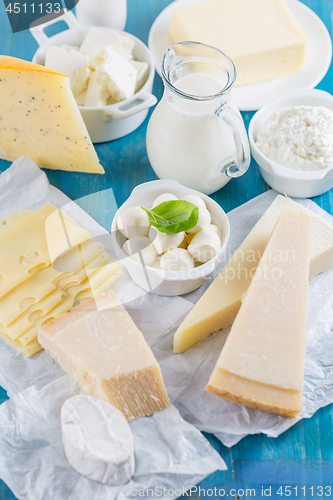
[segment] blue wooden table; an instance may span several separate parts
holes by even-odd
[[[333,405],[318,411],[311,419],[301,421],[277,439],[271,439],[261,435],[249,436],[229,450],[211,435],[206,436],[223,457],[228,467],[228,471],[215,473],[201,483],[202,493],[193,494],[191,498],[204,498],[210,495],[209,488],[225,488],[225,497],[233,498],[268,497],[273,499],[290,498],[333,498]],[[103,176],[52,171],[46,171],[50,183],[57,187],[74,200],[108,188],[113,188],[118,206],[124,202],[136,185],[156,178],[147,158],[145,141],[148,118],[138,129],[128,136],[113,142],[97,145],[96,150],[106,171]],[[269,189],[261,177],[256,163],[252,161],[249,171],[242,177],[229,183],[221,190],[212,196],[227,212]],[[169,4],[171,0],[128,0],[128,17],[126,30],[147,43],[149,30],[156,16]],[[37,44],[28,31],[13,34],[5,11],[4,2],[0,2],[0,53],[31,60],[37,48]],[[332,0],[304,0],[302,1],[318,14],[331,33],[331,12],[333,5]],[[105,215],[108,211],[106,204],[95,205],[93,201],[85,204],[84,208],[103,225],[108,228],[109,221]],[[333,190],[313,200],[329,213],[333,214]],[[333,71],[331,67],[326,76],[317,88],[329,91],[333,91]],[[0,480],[0,500],[9,500],[15,497]],[[163,90],[162,80],[156,75],[153,92],[160,100]],[[51,35],[65,28],[59,22],[56,26],[48,28],[47,34]],[[247,126],[254,113],[243,113],[244,120]],[[4,171],[10,164],[0,159],[0,170]],[[0,388],[0,404],[7,398],[5,391]],[[213,492],[209,498],[222,498]],[[255,489],[255,494],[249,491],[245,489]],[[328,488],[324,487],[332,487],[332,494]]]

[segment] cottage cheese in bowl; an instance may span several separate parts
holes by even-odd
[[[262,126],[257,134],[256,145],[261,152],[268,158],[278,164],[291,169],[305,171],[315,171],[328,168],[333,166],[333,111],[324,106],[314,106],[300,105],[278,109],[270,117]]]

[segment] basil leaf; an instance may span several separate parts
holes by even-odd
[[[183,231],[187,231],[195,226],[197,223],[199,215],[199,211],[198,207],[191,203],[181,200],[173,200],[162,203],[150,210],[143,207],[140,207],[148,213],[149,223],[162,233],[175,234]]]

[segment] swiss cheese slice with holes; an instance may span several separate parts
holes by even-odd
[[[104,173],[104,169],[100,164],[96,153],[70,87],[70,78],[55,71],[39,65],[9,56],[0,56],[0,105],[2,121],[0,141],[0,157],[11,162],[21,156],[27,156],[33,159],[39,167],[64,170],[94,173]]]
[[[301,404],[303,387],[305,343],[311,226],[311,217],[294,208],[289,207],[284,209],[278,220],[269,242],[262,257],[207,386],[206,390],[229,400],[254,408],[292,417],[297,416],[301,410]]]
[[[28,216],[20,220],[7,230],[0,234],[0,297],[2,297],[16,286],[29,278],[39,270],[49,265],[63,254],[84,241],[90,239],[90,233],[76,224],[64,218],[60,209],[50,214],[46,211],[38,210]]]

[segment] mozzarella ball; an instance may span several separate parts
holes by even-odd
[[[137,236],[147,236],[149,229],[150,225],[147,213],[140,207],[138,206],[136,207],[130,207],[123,210],[118,214],[117,221],[117,226],[121,233],[127,238],[131,238]]]
[[[204,229],[196,234],[192,240],[188,247],[188,251],[191,255],[195,261],[203,263],[207,262],[217,254],[221,247],[221,242],[219,236],[215,233],[209,229]]]
[[[174,248],[176,248],[181,244],[184,239],[184,232],[173,234],[162,233],[152,226],[149,230],[149,237],[153,244],[158,254],[162,254]]]
[[[140,236],[135,236],[135,237],[128,239],[124,244],[122,248],[123,251],[134,260],[142,264],[141,258],[146,266],[152,266],[156,259],[157,255],[156,251],[149,238]]]
[[[174,195],[170,193],[167,193],[160,195],[155,199],[153,203],[152,208],[154,208],[162,203],[169,201],[178,200],[178,198]]]
[[[193,228],[188,230],[187,232],[190,233],[196,233],[200,231],[210,225],[211,221],[211,216],[209,212],[206,208],[199,207],[199,216],[197,224]]]
[[[180,248],[175,248],[165,253],[161,258],[160,265],[162,270],[169,271],[177,271],[186,270],[194,268],[194,261],[192,257],[187,250]]]
[[[211,224],[206,228],[216,233],[219,237],[222,243],[222,233],[219,227],[214,224]]]
[[[196,195],[189,194],[182,197],[182,200],[186,201],[195,205],[199,208],[206,208],[206,205],[203,199]]]

